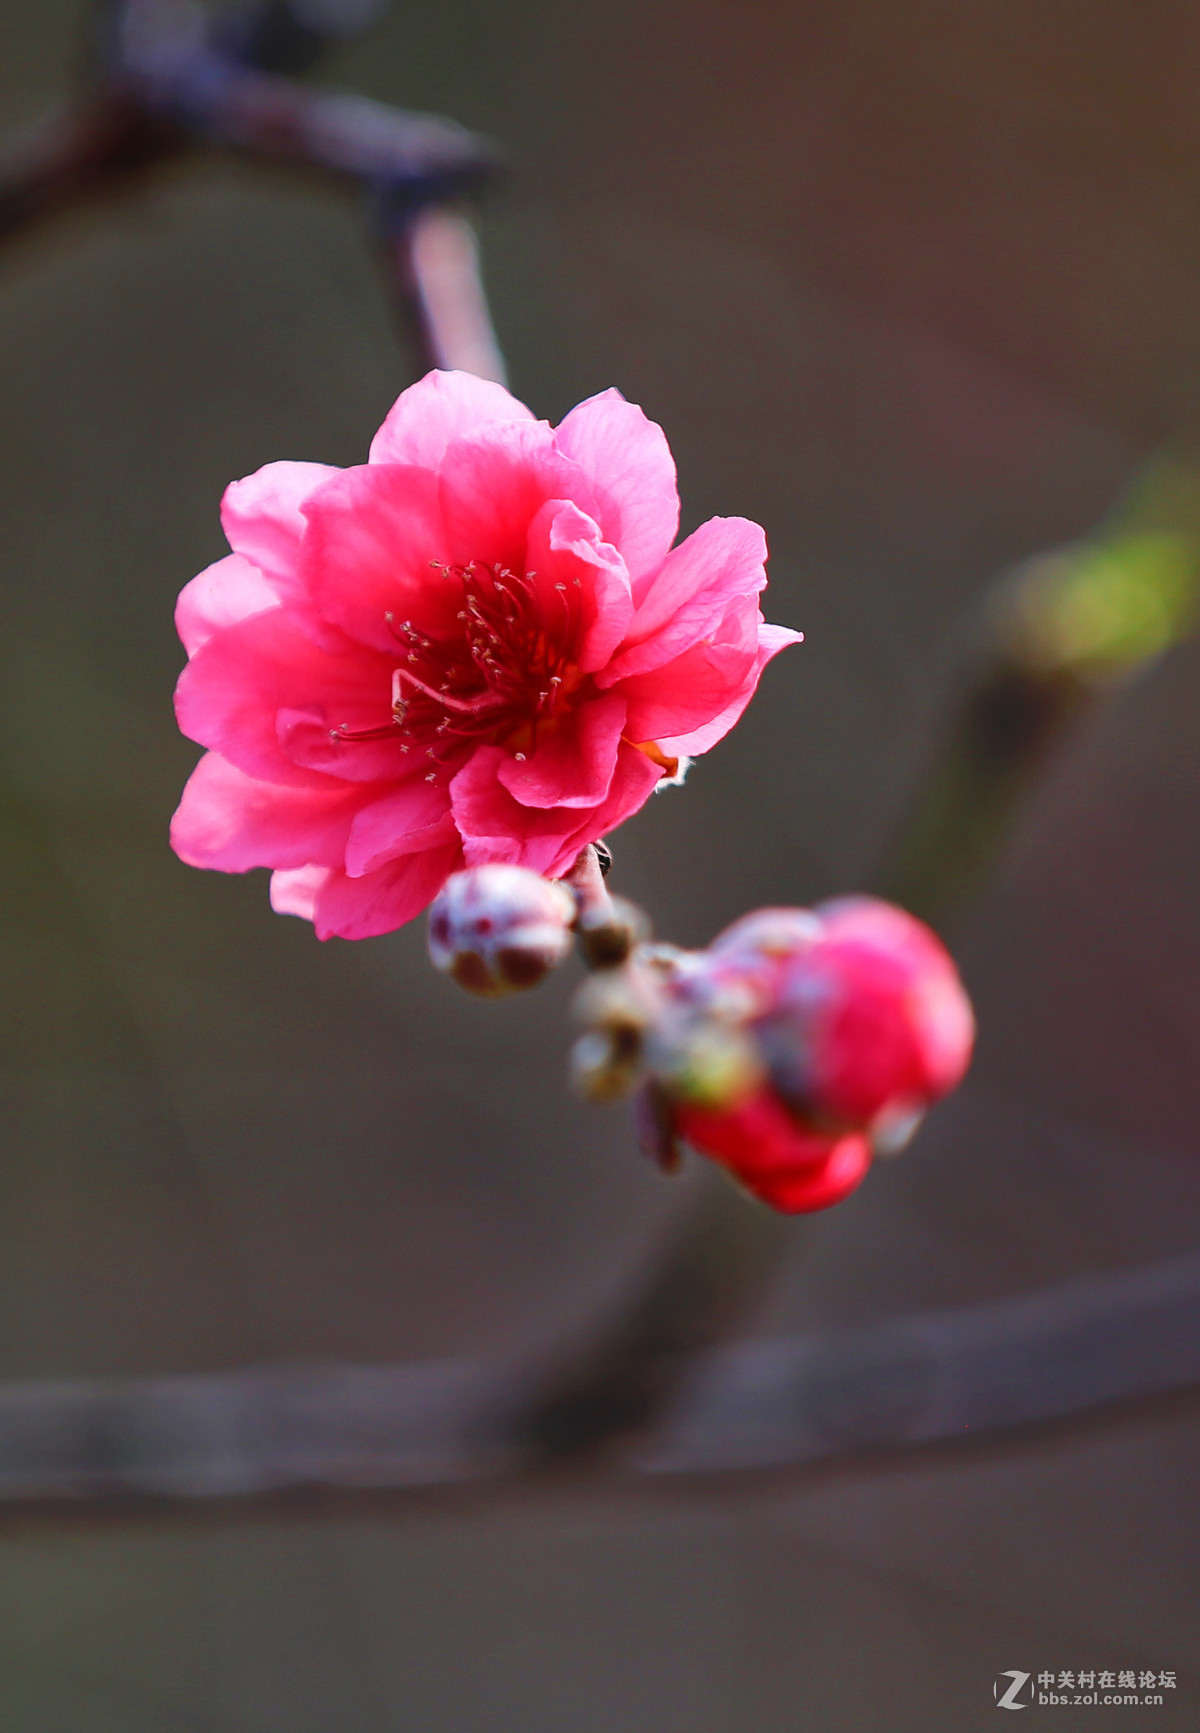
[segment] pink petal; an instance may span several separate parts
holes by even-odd
[[[185,788],[171,826],[171,844],[178,856],[190,865],[240,873],[256,867],[296,868],[309,863],[341,865],[355,813],[366,797],[361,787],[297,788],[265,783],[250,777],[212,751],[201,759]]]
[[[625,649],[604,672],[599,683],[608,687],[616,681],[660,667],[712,634],[735,600],[756,597],[766,584],[764,565],[767,550],[764,533],[758,525],[742,518],[713,518],[669,554],[630,623]]]
[[[299,546],[306,527],[301,508],[307,498],[326,481],[341,472],[334,467],[318,463],[280,461],[266,465],[253,474],[229,485],[220,504],[222,524],[232,548],[256,565],[281,601],[304,605],[305,599],[299,574],[298,561]]]
[[[542,506],[529,528],[524,569],[538,574],[541,580],[545,606],[553,619],[558,607],[580,606],[583,630],[577,658],[578,669],[585,674],[603,668],[626,633],[632,612],[631,584],[621,557],[610,544],[602,540],[597,524],[570,501],[549,500]],[[556,593],[564,595],[563,603],[556,602]]]
[[[362,807],[355,817],[345,856],[345,870],[352,877],[360,877],[375,870],[392,859],[459,841],[450,810],[449,793],[445,783],[431,784],[420,778]]]
[[[450,846],[432,849],[399,858],[362,877],[353,878],[334,869],[315,890],[314,923],[317,937],[323,940],[335,936],[350,939],[367,938],[395,930],[410,921],[430,903],[451,873],[462,867],[462,847],[457,840]]]
[[[552,430],[546,422],[525,421],[487,427],[477,433],[452,440],[447,446],[440,469],[440,498],[445,521],[447,557],[451,564],[465,565],[471,561],[518,570],[523,569],[529,525],[547,498],[559,495]]]
[[[437,467],[449,440],[489,424],[533,420],[532,413],[500,385],[463,372],[434,370],[401,394],[378,431],[370,449],[370,462]]]
[[[770,1092],[763,1088],[731,1110],[684,1106],[677,1110],[677,1129],[695,1147],[725,1164],[747,1188],[773,1207],[791,1214],[827,1208],[849,1194],[865,1176],[871,1161],[871,1145],[866,1137],[829,1135],[797,1124]]]
[[[765,1169],[741,1173],[739,1177],[747,1187],[773,1207],[785,1213],[809,1213],[831,1207],[852,1193],[864,1180],[871,1165],[873,1152],[869,1138],[851,1135],[838,1139],[827,1159],[814,1170],[801,1167],[794,1170],[783,1168],[776,1172]]]
[[[621,740],[616,766],[606,799],[592,815],[587,827],[590,834],[578,834],[574,842],[575,852],[617,826],[642,807],[661,782],[664,774],[663,769],[626,740]],[[557,871],[565,871],[572,861],[568,860]]]
[[[739,719],[756,689],[762,670],[773,657],[790,644],[801,642],[803,635],[781,627],[763,624],[759,628],[759,646],[752,669],[744,685],[724,709],[706,723],[678,735],[663,734],[656,738],[664,753],[673,756],[694,756],[706,751],[726,734]]]
[[[790,646],[804,641],[804,633],[788,628],[763,622],[758,626],[758,669],[760,670],[782,650]]]
[[[388,616],[399,622],[413,618],[427,631],[452,631],[462,591],[430,566],[448,558],[435,477],[428,470],[379,464],[344,470],[305,504],[308,527],[301,554],[302,573],[322,618],[342,629],[353,639],[397,658],[398,640]]]
[[[509,756],[498,747],[480,747],[449,785],[454,819],[463,838],[466,864],[472,866],[495,862],[526,865],[537,871],[543,870],[543,861],[525,858],[526,845],[551,823],[555,828],[543,851],[546,860],[553,855],[567,826],[579,815],[552,814],[521,806],[498,781],[497,772]]]
[[[648,419],[638,406],[626,402],[617,390],[608,390],[580,404],[568,414],[555,433],[556,448],[579,466],[589,482],[602,535],[622,553],[637,599],[666,556],[678,531],[679,511],[675,466],[663,430]]]
[[[685,652],[667,667],[623,682],[620,689],[630,701],[626,733],[633,742],[661,741],[695,730],[717,717],[740,698],[743,707],[753,693],[755,681],[755,651],[726,645],[700,645]]]
[[[199,743],[217,751],[248,774],[266,781],[313,787],[327,787],[329,778],[297,764],[282,750],[275,730],[280,708],[300,708],[318,694],[332,711],[351,709],[363,690],[389,689],[390,663],[382,671],[375,655],[355,647],[337,656],[325,652],[301,631],[285,609],[277,607],[248,617],[219,631],[200,647],[182,673],[176,690],[176,712],[181,730]]]
[[[280,870],[273,872],[270,883],[270,904],[275,913],[295,916],[312,921],[315,917],[315,905],[317,894],[332,875],[332,869],[311,864],[296,869]]]
[[[181,590],[175,613],[175,623],[178,634],[190,658],[217,630],[253,614],[278,606],[278,598],[259,570],[241,555],[229,554],[200,573]]]
[[[420,745],[402,739],[398,730],[391,729],[385,738],[365,740],[346,739],[346,734],[387,724],[390,705],[377,669],[370,684],[364,683],[361,694],[350,694],[344,702],[280,708],[276,716],[276,731],[281,749],[292,764],[355,783],[390,782],[409,779],[431,768]]]
[[[499,748],[481,748],[450,785],[455,820],[464,840],[464,853],[468,866],[495,861],[520,864],[547,876],[560,875],[572,865],[580,850],[641,808],[662,777],[662,768],[623,741],[606,798],[591,809],[526,807],[515,800],[497,777],[508,756]]]
[[[536,749],[525,759],[507,755],[497,771],[498,779],[522,805],[535,807],[592,808],[605,798],[613,776],[618,746],[625,727],[627,707],[625,697],[613,694],[585,703],[564,718],[557,727],[542,732]]]

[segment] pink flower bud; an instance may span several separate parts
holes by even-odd
[[[974,1032],[973,1014],[951,958],[931,930],[899,908],[871,898],[851,896],[817,908],[820,936],[788,959],[777,979],[775,1005],[758,1024],[758,1038],[776,1091],[793,1111],[830,1130],[866,1129],[881,1121],[890,1126],[918,1114],[961,1081],[970,1057]]]
[[[449,878],[430,908],[428,942],[432,962],[468,990],[487,997],[532,987],[563,960],[570,949],[576,909],[572,893],[561,883],[548,881],[526,868],[503,864],[490,864],[459,872]]]
[[[821,936],[821,922],[811,910],[769,907],[747,914],[722,932],[707,951],[694,954],[695,981],[681,983],[682,992],[696,1001],[706,995],[724,1000],[730,1007],[739,998],[743,1004],[742,1017],[752,1021],[774,1007],[782,973],[794,959],[812,947]]]
[[[973,1015],[952,961],[932,931],[905,912],[873,898],[838,899],[813,911],[768,908],[749,915],[724,932],[707,953],[685,955],[664,978],[663,1012],[647,1043],[650,1068],[673,1134],[727,1167],[747,1189],[777,1209],[790,1212],[823,1209],[847,1196],[863,1180],[874,1153],[897,1153],[927,1107],[959,1082],[969,1061],[974,1031]],[[741,1040],[753,1046],[758,1067],[703,1066],[711,1047],[721,1057]]]
[[[832,1135],[821,1133],[798,1122],[765,1085],[733,1108],[717,1111],[680,1104],[675,1111],[675,1131],[697,1149],[723,1163],[749,1192],[784,1213],[812,1212],[834,1205],[854,1190],[865,1176],[871,1162],[871,1142],[862,1134]]]
[[[821,936],[822,924],[817,914],[807,908],[767,907],[741,917],[719,935],[710,948],[709,955],[724,960],[768,967],[782,966],[811,947]]]

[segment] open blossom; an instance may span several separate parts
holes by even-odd
[[[343,470],[298,461],[273,463],[226,490],[221,518],[233,551],[184,588],[175,618],[190,659],[176,693],[180,728],[209,750],[190,779],[172,825],[172,845],[187,863],[230,871],[272,867],[272,906],[313,920],[319,937],[361,938],[394,929],[419,913],[457,869],[501,861],[560,878],[585,846],[633,814],[682,759],[713,746],[739,718],[767,661],[800,634],[764,624],[756,599],[765,584],[766,541],[759,526],[740,518],[712,519],[676,547],[679,512],[673,461],[662,431],[612,390],[581,404],[554,430],[496,385],[462,373],[433,373],[402,394],[374,439],[367,465]]]

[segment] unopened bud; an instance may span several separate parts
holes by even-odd
[[[652,977],[635,967],[600,972],[584,980],[575,999],[574,1009],[577,1020],[586,1027],[610,1030],[626,1029],[640,1036],[656,1019],[659,997]]]
[[[742,1027],[713,1018],[703,1018],[680,1027],[669,1021],[652,1036],[649,1063],[656,1079],[672,1099],[702,1107],[726,1107],[746,1097],[761,1082],[764,1067],[752,1037]]]
[[[661,990],[655,975],[633,961],[623,967],[605,968],[585,979],[574,1001],[575,1016],[586,1028],[572,1052],[571,1066],[572,1082],[579,1093],[592,1100],[615,1100],[629,1093],[641,1075],[646,1035],[656,1024],[661,1008]]]
[[[548,881],[528,869],[507,864],[488,864],[451,875],[429,910],[428,950],[435,965],[469,991],[485,996],[497,996],[534,986],[566,957],[572,942],[571,928],[576,912],[573,896],[561,883]]]
[[[675,1131],[700,1152],[723,1164],[746,1190],[784,1213],[808,1213],[826,1208],[842,1200],[861,1183],[871,1163],[871,1145],[862,1134],[827,1134],[795,1121],[769,1087],[762,1087],[732,1108],[718,1111],[681,1104],[675,1107]]]
[[[897,907],[861,896],[830,903],[816,910],[768,909],[754,912],[725,931],[707,952],[672,954],[659,972],[659,1014],[645,1032],[645,1065],[670,1134],[724,1165],[745,1188],[777,1209],[794,1213],[823,1209],[847,1196],[863,1180],[874,1154],[897,1154],[915,1130],[925,1109],[961,1079],[969,1058],[973,1031],[972,1012],[951,959],[931,930]],[[639,952],[640,966],[650,973],[655,948]]]
[[[807,909],[787,907],[766,907],[741,917],[717,937],[709,949],[717,956],[740,954],[786,959],[810,947],[821,935],[821,923],[817,915]]]
[[[793,1110],[831,1128],[871,1130],[882,1151],[902,1147],[905,1130],[930,1104],[958,1084],[969,1062],[974,1030],[972,1011],[950,956],[930,929],[901,909],[870,897],[844,898],[817,908],[822,930],[818,941],[788,964],[781,975],[774,1009],[758,1024],[758,1036],[776,1090]]]
[[[591,905],[580,908],[577,921],[577,930],[584,959],[590,969],[603,969],[617,967],[626,961],[639,943],[649,937],[649,923],[643,911],[624,898],[608,897],[606,906]]]
[[[724,1107],[747,1096],[760,1082],[765,1071],[750,1025],[761,1006],[761,994],[740,967],[726,967],[726,961],[709,953],[669,951],[664,947],[648,947],[638,955],[646,977],[657,985],[657,1014],[647,1034],[647,1066],[667,1098],[706,1107]]]
[[[570,1055],[570,1074],[573,1087],[586,1099],[598,1102],[608,1102],[622,1099],[635,1087],[641,1072],[642,1041],[640,1032],[627,1026],[590,1029],[576,1041]]]

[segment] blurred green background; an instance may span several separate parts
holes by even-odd
[[[426,966],[420,926],[377,942],[325,945],[267,908],[265,878],[193,873],[168,852],[165,826],[197,751],[173,730],[174,595],[222,546],[216,507],[225,482],[279,456],[352,464],[411,372],[358,211],[326,191],[217,161],[174,170],[144,194],[67,216],[0,256],[0,823],[0,973],[4,1026],[0,1169],[0,1377],[22,1379],[200,1371],[278,1361],[416,1359],[546,1342],[630,1281],[680,1197],[637,1156],[624,1114],[575,1104],[564,1089],[566,980],[512,1005],[470,1003]],[[664,424],[679,460],[686,529],[716,512],[762,520],[773,549],[767,615],[808,638],[772,668],[739,730],[615,837],[616,879],[676,941],[699,944],[749,906],[807,901],[865,881],[932,743],[982,595],[1010,564],[1087,532],[1150,452],[1200,441],[1200,13],[1180,1],[602,0],[422,0],[328,60],[321,76],[388,101],[444,111],[505,145],[515,173],[482,225],[486,274],[514,391],[550,419],[612,383]],[[1197,1404],[1183,1398],[1030,1444],[636,1495],[562,1483],[427,1507],[87,1524],[0,1512],[0,1727],[7,1733],[878,1733],[965,1733],[995,1718],[991,1684],[1002,1668],[1177,1668],[1157,1729],[1198,1724]],[[973,1076],[907,1154],[806,1231],[749,1328],[766,1336],[1007,1295],[1193,1248],[1200,1238],[1196,1063],[1200,1024],[1200,650],[1187,643],[1104,709],[1052,768],[971,931],[964,962],[983,1030]],[[76,0],[9,0],[0,16],[0,124],[18,126],[67,94],[87,9]]]

